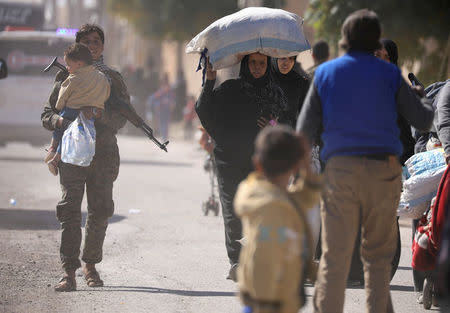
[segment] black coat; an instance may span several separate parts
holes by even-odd
[[[241,88],[240,79],[232,79],[224,82],[220,86],[213,90],[215,81],[211,81],[207,80],[200,96],[196,104],[196,111],[203,126],[215,142],[214,153],[219,173],[225,166],[226,170],[237,171],[250,172],[252,168],[251,161],[251,157],[253,153],[253,144],[259,130],[257,125],[258,109],[256,103],[252,102],[249,97],[242,92]]]
[[[295,128],[297,119],[309,88],[309,81],[307,77],[301,69],[298,63],[296,63],[290,72],[286,74],[282,74],[279,70],[277,62],[277,59],[272,59],[271,65],[275,81],[281,88],[287,100],[288,109],[284,116],[280,117],[279,122],[290,125]]]
[[[253,168],[251,160],[254,149],[254,142],[260,129],[257,124],[258,118],[263,117],[270,120],[271,116],[276,118],[283,113],[286,108],[286,101],[280,87],[273,83],[270,66],[270,58],[268,58],[268,68],[264,77],[255,80],[249,72],[247,63],[248,57],[245,57],[241,63],[240,77],[236,79],[231,79],[224,82],[217,88],[213,89],[215,81],[207,80],[200,96],[196,104],[196,111],[203,126],[215,142],[214,154],[216,161],[219,176],[237,177],[244,173],[248,174]]]

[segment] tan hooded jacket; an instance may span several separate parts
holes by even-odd
[[[305,216],[308,209],[313,207],[320,199],[321,178],[317,176],[299,179],[298,183],[290,188],[288,192],[272,184],[260,174],[253,172],[239,185],[234,202],[236,214],[241,218],[243,227],[244,245],[241,250],[238,271],[238,282],[241,298],[245,304],[248,297],[257,302],[277,303],[281,304],[280,313],[297,313],[305,301],[300,296],[300,286],[306,272],[311,280],[315,280],[315,272],[312,264],[313,250],[311,236]]]
[[[65,81],[61,85],[57,102],[55,106],[58,111],[61,111],[65,106],[73,109],[80,109],[83,107],[90,106],[95,107],[100,109],[104,109],[104,104],[110,95],[110,85],[105,75],[98,70],[93,65],[89,65],[78,69],[74,73],[69,75]]]

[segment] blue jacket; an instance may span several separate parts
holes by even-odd
[[[321,157],[325,162],[333,156],[344,155],[392,154],[400,156],[402,152],[402,146],[399,136],[399,130],[397,124],[397,112],[401,113],[411,124],[415,124],[422,128],[429,128],[433,117],[433,110],[428,107],[424,107],[418,98],[413,94],[402,77],[399,69],[395,66],[364,52],[349,52],[343,56],[325,63],[318,67],[315,73],[314,81],[310,88],[297,124],[297,129],[304,131],[309,138],[313,139],[321,134],[324,146],[321,152]]]
[[[400,70],[395,66],[366,53],[354,52],[321,65],[315,72],[315,84],[322,102],[324,130],[322,137],[324,144],[321,156],[326,161],[331,155],[358,155],[387,153],[401,155],[402,147],[399,137],[399,130],[397,124],[397,112],[395,98],[401,78]],[[346,86],[353,87],[350,92]]]

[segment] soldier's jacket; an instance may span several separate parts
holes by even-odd
[[[279,313],[292,313],[297,312],[305,301],[301,297],[301,285],[306,276],[314,281],[315,275],[312,263],[313,250],[311,237],[306,218],[307,209],[311,208],[319,201],[321,184],[319,176],[309,177],[300,181],[287,192],[274,185],[257,172],[253,172],[239,185],[234,202],[236,214],[242,219],[244,242],[240,255],[238,273],[238,282],[241,299],[246,305],[255,306],[255,303],[272,303],[280,306]]]
[[[96,133],[96,155],[112,153],[117,150],[116,143],[116,137],[117,131],[125,125],[126,119],[119,113],[114,108],[111,103],[118,100],[127,105],[130,105],[130,98],[126,86],[120,73],[107,67],[102,65],[101,71],[107,76],[111,83],[111,93],[110,97],[105,104],[105,110],[101,118],[95,121]],[[45,128],[52,131],[55,130],[57,121],[60,117],[58,111],[55,107],[61,85],[68,75],[61,70],[55,77],[54,85],[48,100],[45,104],[41,118],[42,123]],[[71,121],[64,119],[63,127],[66,128]]]

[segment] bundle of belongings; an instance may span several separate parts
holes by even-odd
[[[297,15],[280,9],[275,9],[263,7],[249,7],[219,19],[210,25],[191,40],[186,47],[186,53],[201,53],[199,68],[201,67],[202,60],[206,61],[207,56],[214,70],[222,69],[239,63],[245,55],[257,52],[266,55],[277,58],[295,56],[301,52],[311,48],[303,33],[303,19]],[[204,69],[206,64],[202,64]]]
[[[420,219],[430,206],[431,201],[436,195],[440,181],[447,167],[443,149],[434,149],[434,150],[418,153],[414,155],[406,161],[403,170],[403,188],[397,213],[398,216],[403,218]]]

